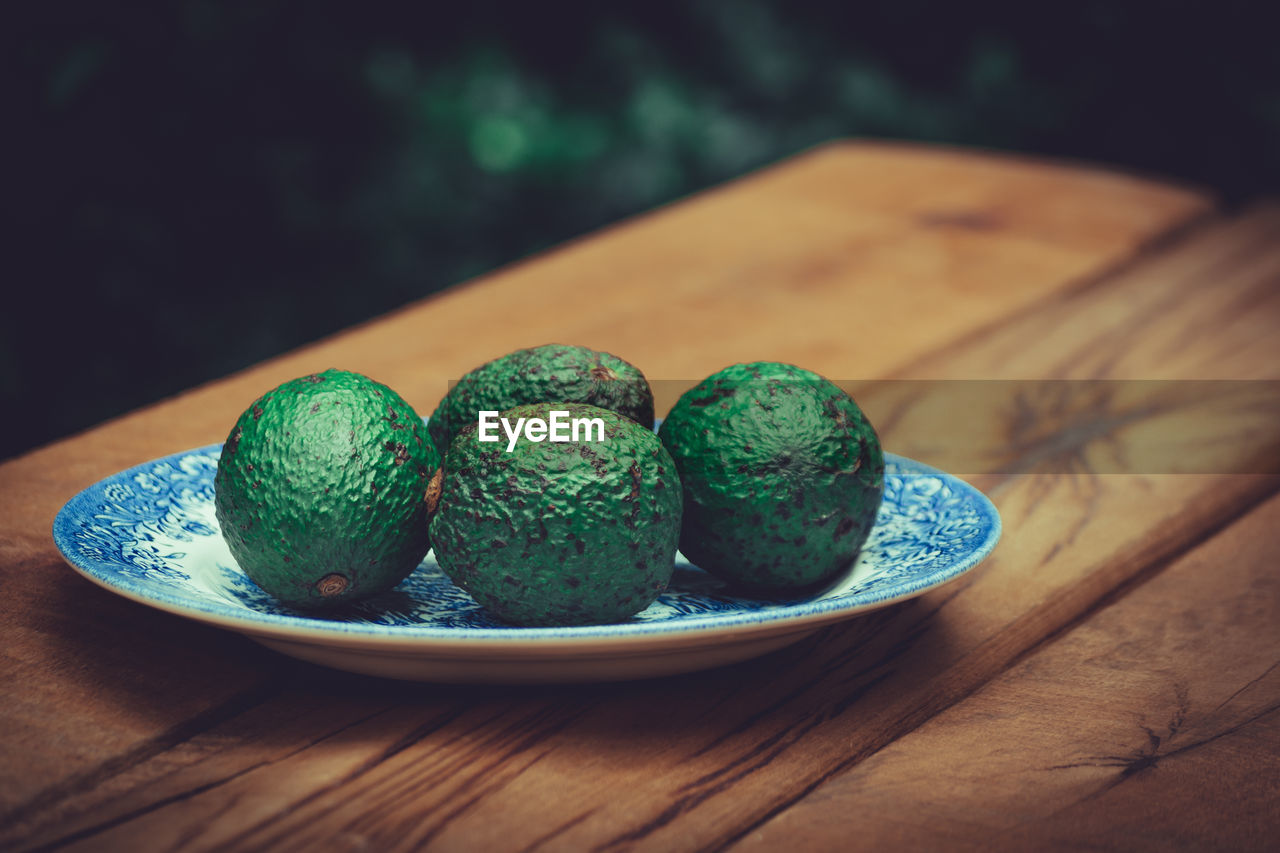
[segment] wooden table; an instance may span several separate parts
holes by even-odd
[[[0,564],[3,568],[3,734],[0,738],[0,847],[145,850],[181,848],[528,850],[942,848],[1266,849],[1280,831],[1280,479],[1241,466],[1189,474],[1043,469],[1034,464],[1056,432],[1007,442],[1009,466],[969,477],[999,505],[1006,534],[990,560],[955,584],[894,608],[829,628],[781,652],[721,670],[648,682],[538,688],[454,687],[384,681],[326,670],[269,653],[244,638],[139,606],[95,587],[64,566],[49,537],[53,514],[81,487],[148,458],[221,440],[235,417],[262,389],[334,365],[376,376],[428,413],[453,377],[508,349],[559,340],[611,350],[658,379],[695,380],[733,361],[783,359],[843,379],[1280,379],[1280,206],[1222,212],[1204,193],[1092,168],[920,147],[839,143],[591,236],[281,357],[7,462],[0,469]],[[1078,439],[1083,448],[1133,441],[1134,420]],[[894,423],[885,422],[885,446],[907,452]]]

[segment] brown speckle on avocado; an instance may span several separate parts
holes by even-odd
[[[315,589],[322,597],[329,598],[342,594],[349,587],[349,581],[347,577],[339,573],[331,573],[321,578],[315,585]]]
[[[256,421],[259,420],[263,413],[263,409],[260,405],[255,403],[252,410],[253,419]]]
[[[321,375],[317,374],[313,374],[306,377],[304,377],[303,381],[314,384],[325,381],[325,377]]]
[[[242,427],[238,426],[226,443],[224,449],[224,453],[230,454],[234,454],[238,448],[243,432]],[[250,464],[248,469],[252,470],[252,464]]]
[[[442,490],[443,468],[438,468],[427,486],[424,499],[426,504],[428,517],[434,515],[441,495]]]
[[[602,365],[597,365],[589,370],[592,377],[598,380],[605,381],[612,381],[617,379],[617,375],[613,370],[606,366]]]
[[[709,392],[708,396],[690,399],[690,405],[697,407],[704,407],[712,404],[724,398],[733,397],[735,393],[733,389],[718,387],[713,387]]]

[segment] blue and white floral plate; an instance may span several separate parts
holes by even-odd
[[[647,609],[626,623],[564,628],[516,628],[498,623],[443,575],[431,554],[400,586],[335,618],[310,615],[284,608],[256,587],[238,568],[221,537],[214,514],[214,479],[220,444],[161,458],[113,475],[78,494],[59,512],[53,527],[53,540],[73,569],[108,590],[162,610],[243,633],[263,645],[295,657],[344,670],[405,679],[456,682],[560,682],[628,679],[682,673],[743,660],[783,647],[832,622],[909,599],[948,582],[976,566],[994,547],[1002,531],[999,515],[987,498],[965,482],[909,459],[887,455],[885,500],[867,544],[849,573],[826,591],[803,599],[767,600],[732,595],[722,584],[679,557],[671,588]]]

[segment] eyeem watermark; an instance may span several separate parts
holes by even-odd
[[[564,410],[551,410],[549,419],[519,417],[513,425],[508,418],[500,417],[499,411],[480,411],[478,421],[478,437],[480,442],[499,442],[501,438],[496,431],[500,424],[508,439],[506,451],[512,452],[522,431],[526,439],[533,442],[548,440],[554,442],[605,441],[605,424],[602,418],[569,418],[569,412]]]

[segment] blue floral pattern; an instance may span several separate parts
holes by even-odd
[[[740,596],[680,557],[670,587],[654,604],[625,624],[553,629],[517,629],[497,621],[445,576],[431,555],[395,589],[339,613],[319,616],[297,612],[277,603],[238,569],[220,534],[213,511],[213,479],[221,447],[213,446],[157,460],[112,476],[76,496],[63,508],[54,525],[54,540],[72,566],[100,584],[174,611],[216,617],[215,621],[261,628],[270,624],[354,633],[425,632],[435,638],[495,633],[619,634],[778,618],[786,619],[821,611],[861,609],[873,604],[905,598],[949,580],[978,562],[994,545],[1000,534],[1000,518],[988,500],[965,482],[910,460],[887,454],[884,499],[876,524],[857,562],[841,581],[825,591],[802,599],[765,599]]]

